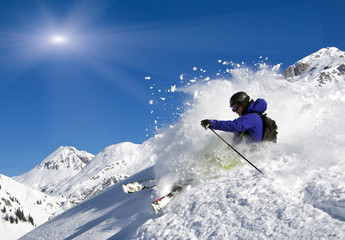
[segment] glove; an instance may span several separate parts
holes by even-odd
[[[206,119],[201,121],[201,126],[205,128],[205,129],[212,128],[212,124],[211,123],[209,120]]]

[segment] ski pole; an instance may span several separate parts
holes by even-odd
[[[252,166],[262,174],[264,175],[262,171],[259,169],[246,158],[232,146],[218,134],[211,128],[209,128],[210,130],[224,142],[238,154]]]

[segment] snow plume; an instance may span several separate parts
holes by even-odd
[[[165,184],[173,182],[180,178],[196,178],[202,181],[224,176],[233,173],[225,170],[229,164],[239,166],[255,174],[256,170],[245,162],[209,130],[204,130],[200,125],[200,120],[209,119],[231,120],[237,117],[229,108],[229,100],[233,93],[240,91],[246,91],[252,99],[263,98],[268,102],[267,114],[278,123],[278,144],[267,143],[252,147],[244,146],[236,146],[247,158],[265,172],[266,176],[275,178],[277,182],[282,181],[288,188],[299,187],[301,191],[306,192],[305,201],[312,201],[313,197],[310,188],[325,188],[330,184],[322,181],[321,186],[317,186],[313,183],[315,178],[321,178],[320,172],[333,178],[335,191],[345,194],[345,188],[336,184],[337,180],[344,182],[344,176],[340,173],[345,171],[345,167],[337,165],[343,160],[345,140],[344,136],[345,126],[341,123],[345,116],[344,102],[345,88],[344,74],[341,81],[336,81],[326,86],[321,87],[314,84],[313,76],[296,78],[292,81],[286,80],[280,72],[280,64],[271,67],[264,63],[259,63],[256,69],[243,66],[230,69],[228,77],[206,81],[200,80],[190,85],[177,89],[188,95],[184,103],[190,107],[185,109],[179,121],[172,127],[164,129],[155,138],[155,144],[157,155],[156,171],[158,176],[169,176]],[[328,212],[335,211],[332,207],[326,204],[313,203]],[[221,136],[232,144],[232,133],[219,132]],[[338,202],[340,198],[337,200],[323,199],[323,202]],[[290,184],[297,181],[301,184]]]
[[[207,131],[200,126],[200,121],[204,119],[216,119],[229,120],[238,117],[229,109],[229,100],[232,94],[239,91],[246,91],[253,99],[262,98],[266,99],[269,103],[268,113],[272,118],[276,119],[280,108],[279,103],[284,104],[283,99],[279,100],[282,92],[289,88],[285,83],[287,83],[278,72],[278,66],[270,67],[261,63],[256,71],[246,67],[232,69],[227,79],[215,79],[211,81],[200,80],[180,88],[177,91],[186,93],[185,105],[190,106],[185,109],[178,122],[172,127],[164,129],[155,137],[158,154],[158,161],[156,165],[157,175],[167,176],[167,172],[179,176],[176,178],[200,178],[201,180],[214,177],[222,173],[221,169],[229,165],[235,164],[241,161],[240,157],[218,139],[211,131]],[[228,133],[220,134],[228,141],[232,144],[232,134]],[[245,147],[239,145],[240,151],[247,151]]]

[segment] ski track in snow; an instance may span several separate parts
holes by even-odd
[[[171,127],[161,130],[151,141],[153,151],[157,160],[153,166],[119,183],[93,198],[65,212],[23,237],[22,239],[194,239],[345,239],[345,148],[345,126],[342,122],[345,117],[345,82],[344,75],[322,86],[314,79],[314,75],[303,75],[293,81],[287,81],[277,72],[279,66],[270,67],[262,63],[257,70],[241,67],[230,70],[232,77],[229,81],[222,79],[196,82],[174,92],[183,91],[192,96],[186,100],[190,107],[185,110],[178,123]],[[200,128],[200,120],[207,118],[222,119],[233,119],[237,117],[229,110],[228,101],[231,94],[244,89],[253,99],[264,98],[268,103],[268,115],[278,123],[278,144],[267,143],[251,147],[238,145],[238,150],[264,172],[264,177],[244,161],[227,171],[221,170],[209,159],[228,160],[238,157],[229,149],[210,131]],[[155,216],[149,204],[158,196],[165,194],[176,179],[191,176],[196,180],[161,213]],[[122,192],[121,183],[153,177],[161,179],[156,190],[149,190],[127,195]],[[231,141],[231,134],[219,132],[226,140]]]

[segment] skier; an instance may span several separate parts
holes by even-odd
[[[220,130],[234,133],[234,142],[239,143],[242,141],[247,142],[245,143],[261,142],[263,134],[263,122],[260,115],[267,109],[267,104],[264,99],[250,100],[250,97],[244,92],[236,92],[230,99],[230,108],[239,115],[239,118],[232,121],[226,121],[212,120],[206,119],[201,121],[201,124],[205,129],[210,128],[216,130]]]
[[[250,97],[244,92],[238,92],[233,95],[230,100],[230,108],[239,115],[239,118],[232,121],[226,121],[210,120],[206,119],[201,121],[201,125],[206,129],[209,128],[213,130],[221,130],[235,133],[235,138],[239,142],[243,140],[251,142],[260,142],[264,140],[276,141],[277,131],[277,127],[275,121],[265,116],[263,113],[267,108],[267,104],[264,99],[250,100]],[[193,179],[189,179],[180,182],[174,185],[171,192],[151,203],[151,205],[156,213],[158,213],[165,207],[187,186],[193,181]],[[128,183],[122,185],[124,192],[129,193],[137,192],[146,189],[154,188],[156,186],[153,179],[152,179]],[[250,164],[261,173],[264,174],[247,159],[229,144],[227,144]],[[217,133],[215,133],[224,141]]]

